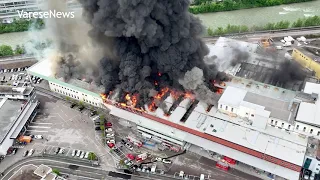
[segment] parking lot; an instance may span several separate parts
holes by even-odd
[[[1,69],[0,72],[0,85],[6,85],[20,87],[26,86],[30,86],[31,84],[31,82],[35,84],[40,84],[42,81],[42,79],[37,77],[30,77],[28,76],[26,71],[27,67],[23,68],[14,68],[13,70],[9,70]]]
[[[44,139],[35,139],[30,143],[26,145],[19,145],[20,147],[17,152],[17,154],[6,157],[0,165],[0,169],[13,163],[23,158],[23,153],[28,150],[34,149],[34,154],[40,154],[44,151],[50,154],[55,154],[54,151],[57,147],[64,148],[65,152],[62,154],[58,154],[57,156],[71,156],[72,152],[74,149],[86,152],[94,152],[101,160],[101,166],[106,170],[110,169],[114,170],[115,162],[109,151],[103,146],[101,141],[98,141],[94,129],[93,121],[88,117],[89,110],[84,110],[80,112],[76,109],[69,108],[70,104],[63,101],[38,92],[37,95],[40,102],[40,111],[28,128],[25,134],[34,135],[42,135]],[[80,158],[76,156],[72,158]]]

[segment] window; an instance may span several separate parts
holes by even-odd
[[[271,124],[273,124],[274,120],[271,120]]]
[[[310,134],[314,133],[313,132],[313,129],[310,129]]]
[[[317,134],[318,137],[320,135],[320,131],[318,131]]]
[[[234,108],[231,108],[231,112],[233,112]]]
[[[299,125],[297,125],[296,128],[297,131],[299,129]]]
[[[303,129],[304,133],[306,131],[306,127],[304,127]]]
[[[288,129],[292,128],[291,127],[291,125],[288,125]]]
[[[277,125],[277,123],[279,122],[275,121],[275,125]]]
[[[254,117],[254,114],[251,114],[251,117]]]
[[[226,105],[225,110],[228,110],[228,106],[227,107]]]
[[[249,115],[249,113],[246,113],[246,115]]]
[[[281,127],[284,127],[284,123],[283,124],[282,122]]]

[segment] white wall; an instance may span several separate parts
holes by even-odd
[[[82,101],[86,103],[94,106],[101,107],[102,101],[102,99],[100,98],[95,97],[82,92],[80,92],[76,90],[72,89],[68,87],[62,86],[62,85],[51,82],[49,82],[49,86],[52,92],[59,93],[77,100],[80,101]]]
[[[13,145],[14,140],[9,138],[11,137],[9,136],[7,136],[7,139],[6,137],[0,146],[0,155],[6,155],[7,151],[9,148],[10,147]]]
[[[306,124],[299,122],[295,122],[294,132],[295,130],[295,132],[309,136],[314,136],[315,138],[320,139],[320,128]]]

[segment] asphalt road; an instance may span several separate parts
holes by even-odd
[[[62,174],[66,174],[70,175],[75,176],[82,179],[104,179],[111,180],[115,179],[114,177],[110,177],[109,175],[109,171],[102,170],[100,167],[92,167],[87,163],[75,162],[74,160],[70,159],[60,159],[45,157],[31,157],[22,160],[15,164],[11,166],[4,172],[6,176],[3,176],[1,180],[5,180],[10,178],[13,174],[23,166],[25,165],[32,164],[38,166],[42,164],[47,165],[53,168],[59,169]],[[130,179],[137,180],[154,179],[154,180],[158,179],[159,180],[170,180],[174,178],[170,177],[162,177],[155,175],[151,175],[142,174],[142,176],[132,176],[132,178]],[[70,168],[70,165],[75,165],[74,168]]]
[[[309,29],[311,30],[293,31],[289,31],[270,33],[259,33],[242,35],[228,36],[222,36],[225,37],[233,39],[237,39],[245,41],[250,41],[248,42],[256,41],[260,40],[262,38],[269,37],[274,38],[278,37],[291,36],[303,36],[311,34],[318,34],[320,33],[320,29]],[[218,40],[219,37],[206,37],[202,38],[206,43],[213,43]]]

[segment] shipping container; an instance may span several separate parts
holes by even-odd
[[[30,136],[20,136],[19,139],[20,142],[24,142],[29,143],[33,140],[32,139]]]

